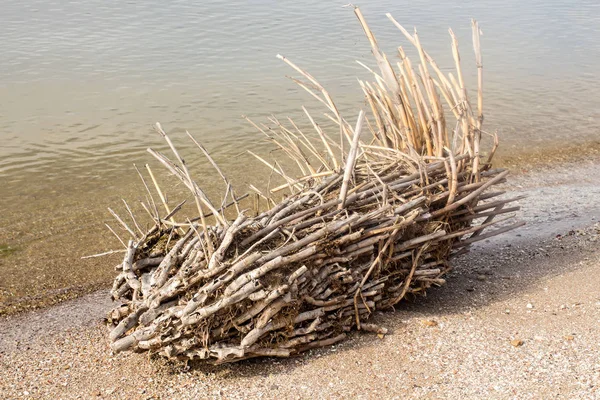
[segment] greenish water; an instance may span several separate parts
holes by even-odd
[[[17,248],[13,247],[12,247],[9,245],[4,244],[0,244],[0,257],[7,256],[17,251]]]

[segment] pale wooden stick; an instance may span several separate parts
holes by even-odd
[[[110,231],[119,241],[126,249],[127,247],[127,245],[125,243],[115,231],[109,225],[105,223],[105,225]]]
[[[449,205],[453,202],[457,192],[458,182],[458,177],[456,161],[453,154],[452,150],[447,147],[444,148],[448,154],[450,162],[451,174],[451,178],[449,181],[450,184],[449,191],[450,192],[448,198],[447,205]]]
[[[113,216],[129,233],[133,238],[137,238],[137,236],[133,230],[114,212],[111,208],[108,208],[109,211]]]
[[[282,171],[277,168],[273,165],[268,162],[261,157],[249,150],[247,152],[252,155],[264,164],[269,167],[272,171],[276,173],[285,179],[288,183],[288,185],[295,187],[298,189],[301,189],[301,185],[297,184],[299,183],[294,183],[294,180],[288,176]]]
[[[349,184],[353,172],[356,159],[358,146],[363,124],[365,112],[361,110],[358,117],[356,126],[354,132],[353,138],[344,170],[344,174],[339,198],[340,202],[338,206],[338,210],[344,208]]]
[[[134,215],[129,206],[125,200],[126,199],[122,199],[123,202],[136,228],[140,234],[141,235],[142,235],[143,237],[144,233],[137,222],[137,221]]]
[[[333,175],[336,171],[325,171],[327,172],[316,173],[307,175],[292,182],[293,186],[294,185],[313,179],[317,178],[321,178]],[[286,188],[289,187],[289,183],[286,183],[270,190],[271,193],[274,193]]]
[[[232,187],[230,182],[224,174],[218,165],[210,155],[203,145],[201,144],[186,130],[186,133],[188,136],[197,146],[202,152],[221,177],[222,179],[228,187],[231,188],[231,196],[236,208],[236,210],[239,214],[240,210],[239,205],[237,201],[235,193]]]
[[[156,215],[155,218],[158,219],[160,218],[157,207],[151,192],[146,182],[146,181],[138,168],[136,164],[134,164],[134,167],[140,178],[150,198],[150,200]]]
[[[120,253],[126,252],[128,250],[123,249],[121,250],[111,250],[101,253],[86,256],[82,256],[81,259],[85,259],[99,257]]]
[[[149,174],[157,192],[165,210],[168,214],[171,212],[166,200],[166,199],[149,165],[145,163],[145,166]],[[171,221],[174,225],[176,222],[173,217],[172,219],[171,217]]]
[[[322,99],[317,96],[317,99],[327,106],[331,112],[335,114],[338,119],[340,126],[348,141],[350,141],[349,133],[344,128],[343,119],[340,114],[336,106],[328,92],[321,84],[308,73],[303,70],[286,58],[278,54],[277,57],[282,60],[304,76],[314,85],[315,85],[322,94],[324,99]],[[305,86],[304,88],[308,90]]]
[[[401,292],[391,303],[392,306],[396,304],[403,299],[407,292],[414,274],[418,265],[420,259],[423,252],[428,246],[426,245],[420,247],[417,252],[413,259],[412,267],[408,275],[405,279],[405,281]]]
[[[475,156],[473,162],[473,170],[475,174],[475,181],[477,182],[480,178],[479,172],[480,154],[480,145],[481,131],[483,119],[483,65],[480,44],[480,30],[477,22],[473,19],[472,21],[473,43],[476,60],[478,75],[478,114],[476,122],[476,130],[474,133],[474,150]]]
[[[326,138],[324,133],[318,124],[314,120],[306,108],[303,106],[302,108],[305,113],[321,139],[333,163],[333,169],[338,171],[339,166],[338,162]]]

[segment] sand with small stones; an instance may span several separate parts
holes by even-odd
[[[553,398],[600,399],[600,204],[600,173],[600,163],[590,163],[565,166],[515,176],[506,188],[510,193],[529,194],[529,198],[520,202],[523,209],[519,216],[529,223],[526,227],[481,244],[468,255],[456,260],[447,285],[401,306],[394,312],[377,312],[373,321],[389,328],[390,333],[382,338],[375,335],[354,333],[341,344],[285,360],[263,359],[216,367],[194,364],[173,364],[141,354],[110,354],[102,318],[111,305],[105,290],[43,310],[0,319],[0,398],[71,399],[76,398],[139,399],[258,398],[364,398],[382,399],[395,398],[528,399]]]

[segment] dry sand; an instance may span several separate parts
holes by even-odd
[[[390,333],[383,338],[368,334],[353,333],[348,340],[338,345],[286,360],[264,359],[217,367],[192,364],[174,364],[137,354],[111,355],[106,339],[107,330],[100,322],[111,305],[105,290],[44,310],[0,319],[0,398],[114,398],[121,399],[242,398],[518,398],[554,398],[587,399],[600,398],[600,197],[600,176],[589,173],[600,170],[599,163],[522,175],[511,180],[510,192],[528,193],[530,197],[520,202],[524,209],[520,216],[528,222],[527,227],[482,244],[466,257],[457,259],[447,285],[401,306],[394,312],[376,313],[374,321],[390,329]]]

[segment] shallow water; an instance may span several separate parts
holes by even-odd
[[[316,104],[284,76],[293,72],[274,56],[280,52],[311,72],[329,89],[346,117],[352,120],[362,104],[356,77],[370,78],[353,60],[359,60],[372,65],[368,43],[351,10],[334,1],[253,1],[157,2],[3,0],[0,23],[0,245],[16,249],[0,257],[0,303],[60,288],[105,282],[112,274],[106,260],[80,261],[79,256],[118,247],[117,241],[105,235],[102,223],[110,221],[106,206],[118,207],[121,196],[134,203],[143,197],[131,164],[151,161],[144,149],[149,146],[164,147],[150,125],[158,120],[178,141],[186,129],[193,133],[209,150],[234,181],[242,185],[253,172],[265,170],[240,150],[248,148],[267,154],[261,135],[241,118],[242,113],[262,122],[271,112],[281,117],[292,116],[305,123],[298,111],[303,103],[317,114]],[[453,4],[428,0],[405,2],[374,0],[360,5],[382,47],[392,56],[396,45],[408,46],[398,30],[384,17],[387,11],[406,27],[418,26],[421,40],[443,69],[451,71],[452,63],[447,28],[451,26],[459,37],[464,65],[474,72],[470,38],[470,17],[476,17],[482,25],[485,80],[485,128],[501,134],[503,155],[598,141],[600,86],[595,69],[600,60],[600,4],[596,1],[481,1]],[[189,162],[209,194],[217,188],[205,160],[190,157]],[[185,155],[191,150],[187,142],[181,141]]]

